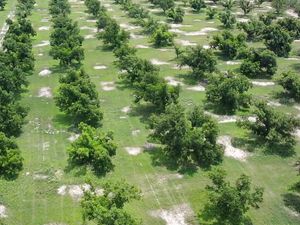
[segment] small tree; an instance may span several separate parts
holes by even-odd
[[[263,188],[257,187],[252,187],[251,181],[249,177],[243,174],[236,181],[234,186],[225,180],[226,176],[226,172],[224,170],[215,168],[211,173],[210,171],[209,177],[212,181],[212,185],[208,185],[206,188],[208,192],[208,196],[209,200],[206,204],[204,208],[203,212],[200,213],[200,219],[207,221],[216,221],[217,224],[227,224],[236,225],[251,224],[250,220],[246,215],[250,208],[258,209],[260,204],[263,200]]]
[[[165,25],[161,24],[155,29],[151,36],[151,41],[154,45],[156,47],[162,47],[169,46],[173,45],[174,35],[174,34],[168,31],[168,27]]]
[[[167,14],[168,16],[173,22],[178,23],[182,23],[183,21],[184,16],[185,12],[182,8],[178,7],[174,8],[173,8],[169,10],[168,10]]]
[[[61,16],[65,16],[70,14],[71,12],[71,7],[68,1],[69,0],[50,0],[49,5],[49,11],[52,16],[52,17]]]
[[[159,0],[158,3],[159,5],[163,10],[165,12],[170,9],[174,7],[175,5],[175,4],[174,0]]]
[[[5,7],[6,3],[7,5],[7,0],[0,0],[0,11],[3,11]]]
[[[208,7],[206,13],[206,14],[209,19],[213,19],[215,16],[216,14],[217,16],[217,9],[212,7]]]
[[[7,137],[6,137],[4,133],[0,132],[0,178],[8,179],[12,179],[16,178],[23,167],[23,159],[21,155],[21,152],[18,147],[14,140]]]
[[[85,4],[88,9],[88,12],[94,16],[94,17],[98,16],[101,10],[103,10],[103,8],[101,6],[99,1],[97,0],[85,0]]]
[[[280,26],[275,24],[276,25],[271,25],[266,27],[264,31],[264,36],[263,34],[265,44],[267,48],[274,52],[277,56],[284,57],[288,57],[290,50],[291,52],[291,48],[290,44],[292,43],[292,39],[287,31],[285,30]]]
[[[263,32],[265,28],[265,24],[261,21],[256,19],[251,18],[248,22],[244,22],[238,23],[238,28],[244,31],[247,35],[247,39],[251,41],[258,41],[262,39],[263,37]]]
[[[235,4],[235,0],[222,0],[222,2],[221,2],[223,6],[225,9],[230,11],[233,7]]]
[[[246,118],[238,122],[239,126],[249,129],[252,133],[265,142],[267,146],[276,150],[282,150],[288,151],[293,148],[296,142],[293,134],[296,128],[300,126],[300,121],[293,116],[284,114],[276,111],[270,106],[268,106],[265,102],[259,101],[255,103],[255,108],[253,112],[256,118],[256,122],[254,123],[250,121]]]
[[[253,1],[247,0],[239,0],[239,5],[242,10],[243,10],[244,14],[245,15],[249,14],[254,8],[254,6],[252,2]]]
[[[206,7],[205,1],[203,0],[190,0],[190,5],[193,10],[197,12],[200,12],[201,9]]]
[[[290,17],[286,17],[288,18],[284,18],[277,21],[277,24],[281,26],[284,29],[289,32],[289,34],[293,39],[297,39],[300,38],[300,23],[299,19]]]
[[[275,8],[276,13],[278,14],[282,13],[287,6],[286,1],[287,0],[272,0],[272,4],[271,4],[273,8]]]
[[[204,76],[207,73],[211,73],[215,71],[217,62],[212,50],[208,49],[205,49],[201,46],[187,48],[185,52],[184,52],[180,55],[179,56],[180,65],[182,66],[186,65],[192,68],[193,72],[193,74],[199,78]]]
[[[240,70],[240,72],[248,77],[255,78],[264,78],[273,76],[276,73],[277,69],[276,55],[271,51],[269,50],[256,50],[252,49],[248,54],[246,58],[241,65]]]
[[[243,107],[249,107],[250,101],[250,94],[247,93],[252,86],[249,80],[245,76],[239,75],[232,73],[226,74],[216,74],[210,77],[208,85],[206,89],[206,102],[213,105],[214,107],[218,107],[218,110],[227,113],[231,113]]]
[[[289,71],[290,72],[285,72],[280,75],[277,79],[278,84],[282,86],[284,89],[284,93],[288,95],[289,97],[293,98],[297,101],[300,101],[300,79],[299,75],[293,72]]]
[[[78,127],[81,133],[78,139],[74,141],[68,149],[69,160],[71,164],[82,166],[91,166],[94,171],[101,174],[104,174],[108,172],[113,169],[113,165],[110,157],[115,156],[117,147],[113,139],[113,134],[110,132],[105,134],[105,133],[100,132],[94,128],[90,126],[80,122],[79,127]]]
[[[230,12],[232,11],[227,10],[225,11],[220,13],[219,15],[219,19],[223,24],[223,25],[226,29],[230,29],[233,28],[236,22],[236,17]]]
[[[84,222],[88,221],[92,221],[96,224],[101,224],[120,225],[118,224],[127,225],[140,225],[143,223],[136,219],[129,214],[124,208],[125,204],[133,200],[139,200],[141,197],[140,191],[135,187],[128,184],[123,180],[114,183],[108,182],[104,184],[104,191],[103,195],[99,195],[93,185],[90,191],[85,192],[81,204]]]
[[[254,2],[258,7],[262,7],[260,6],[267,0],[255,0]]]

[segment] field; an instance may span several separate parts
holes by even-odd
[[[48,11],[48,0],[36,0],[36,4],[31,20],[37,33],[34,42],[34,50],[36,61],[35,74],[29,78],[30,85],[23,98],[23,104],[29,107],[30,111],[22,134],[17,140],[24,159],[24,169],[16,181],[0,181],[0,203],[7,208],[7,218],[3,221],[9,225],[45,225],[56,224],[77,225],[82,224],[80,203],[69,194],[59,195],[57,190],[64,185],[83,185],[88,177],[100,186],[104,179],[118,180],[124,178],[128,182],[137,186],[142,190],[143,196],[141,201],[135,201],[126,206],[131,213],[142,220],[145,225],[172,225],[156,215],[155,211],[165,210],[167,218],[174,217],[179,220],[186,217],[186,223],[173,223],[174,225],[197,224],[197,214],[207,199],[205,187],[208,183],[207,171],[200,169],[196,172],[180,174],[174,169],[161,161],[159,152],[149,151],[143,148],[147,141],[148,134],[147,123],[151,110],[144,105],[133,105],[133,91],[123,86],[118,77],[120,73],[113,63],[116,60],[112,52],[102,48],[103,44],[94,37],[95,20],[85,12],[86,8],[83,2],[73,0],[71,18],[78,22],[82,35],[87,38],[84,42],[85,56],[84,67],[99,91],[102,110],[104,114],[103,130],[112,130],[118,145],[117,155],[114,159],[115,169],[104,178],[97,177],[88,171],[68,170],[66,149],[71,144],[69,139],[74,134],[67,118],[55,105],[53,98],[58,87],[58,79],[62,72],[58,66],[58,62],[53,60],[48,54],[50,45],[38,46],[49,39],[51,23]],[[222,166],[228,173],[229,179],[233,181],[242,173],[249,175],[255,184],[264,187],[264,201],[259,210],[250,210],[249,214],[254,224],[279,225],[300,224],[300,215],[284,202],[291,202],[288,187],[296,181],[297,171],[294,164],[300,151],[299,140],[293,157],[283,157],[263,152],[258,145],[245,162],[225,156]],[[206,92],[189,89],[197,85],[188,75],[189,69],[176,70],[175,53],[173,48],[157,49],[150,45],[148,36],[140,34],[141,29],[133,27],[132,21],[119,6],[108,0],[101,0],[109,14],[133,34],[129,44],[138,47],[138,56],[161,63],[160,75],[182,83],[180,101],[187,109],[194,105],[202,105]],[[186,36],[185,33],[209,28],[222,29],[221,23],[217,19],[207,20],[205,13],[195,14],[187,6],[183,26],[179,28],[183,33],[177,33],[176,41],[179,45],[183,40],[203,45],[208,45],[212,34],[218,32],[208,29],[207,35]],[[296,50],[300,49],[299,42],[294,42],[290,59],[278,58],[279,72],[290,70],[300,71],[300,59],[296,56]],[[255,97],[264,98],[272,102],[279,102],[274,96],[281,87],[276,86],[254,86],[251,92]],[[229,135],[235,138],[242,138],[249,135],[244,129],[238,128],[234,122],[219,123],[220,135]],[[281,111],[296,114],[300,114],[295,104],[282,103],[273,107]],[[156,10],[145,0],[135,0],[151,11],[152,15],[162,21],[166,21],[164,14]],[[218,66],[219,70],[237,69],[240,65],[218,58]],[[14,7],[15,1],[9,1],[5,11],[0,13],[0,24],[4,23],[5,18]],[[270,9],[270,3],[264,3],[260,9],[255,9],[251,14]],[[126,150],[134,148],[144,149],[140,154],[135,155],[129,154]],[[42,76],[39,72],[49,69],[52,73]],[[262,43],[247,43],[251,46],[262,46]],[[48,96],[40,97],[42,87],[44,91]],[[94,66],[105,66],[95,70]],[[246,114],[250,112],[238,112],[238,114]],[[238,14],[238,18],[247,18]],[[102,82],[114,82],[109,85]],[[295,200],[300,198],[294,196]]]

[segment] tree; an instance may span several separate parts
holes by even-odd
[[[231,10],[235,4],[235,0],[222,0],[222,2],[221,2],[223,6],[226,10]]]
[[[269,13],[260,14],[259,16],[259,20],[261,21],[267,26],[271,25],[271,23],[272,23],[275,18],[276,20],[276,15],[272,12],[267,12]]]
[[[111,157],[115,155],[117,147],[114,141],[112,132],[107,133],[103,133],[88,125],[80,122],[78,129],[79,128],[81,134],[77,140],[75,140],[67,150],[69,157],[69,163],[80,166],[90,166],[95,172],[100,174],[104,174],[112,170],[113,168]]]
[[[0,132],[0,178],[8,179],[12,179],[16,178],[23,167],[23,159],[21,155],[21,152],[18,147],[14,140],[7,137],[6,137],[4,133]]]
[[[292,43],[292,39],[287,31],[285,31],[281,26],[274,24],[276,25],[273,25],[267,26],[265,30],[263,35],[265,44],[267,48],[274,52],[277,56],[284,57],[288,57],[290,50],[291,52],[291,48],[290,44]]]
[[[0,11],[3,11],[5,7],[6,3],[7,5],[7,0],[0,0]]]
[[[162,47],[169,46],[173,45],[174,34],[168,31],[168,27],[166,25],[162,24],[158,26],[152,34],[151,37],[151,41],[154,45],[156,47]]]
[[[284,18],[277,21],[277,24],[281,26],[284,29],[289,32],[289,34],[293,39],[297,39],[300,38],[300,23],[299,19],[290,17],[286,17],[288,18]]]
[[[175,5],[175,4],[174,0],[159,0],[158,3],[158,4],[163,10],[165,12],[170,9],[174,7]]]
[[[284,93],[288,96],[295,99],[297,101],[299,101],[300,99],[300,77],[295,73],[290,71],[288,72],[283,72],[277,79],[277,83],[283,87],[284,89]]]
[[[262,7],[260,6],[267,0],[255,0],[254,2],[258,7]]]
[[[218,107],[219,111],[222,111],[226,113],[231,113],[243,107],[249,107],[250,103],[251,96],[247,92],[252,86],[252,85],[247,77],[239,75],[232,73],[228,73],[226,74],[216,74],[210,77],[208,85],[206,89],[206,102],[213,105],[214,107]]]
[[[168,10],[167,14],[170,19],[175,23],[182,23],[183,21],[184,16],[185,12],[181,7],[175,7],[177,8],[173,8],[169,10]]]
[[[249,14],[254,8],[254,6],[252,2],[253,1],[247,0],[239,0],[239,5],[242,10],[243,10],[244,14],[245,15]]]
[[[198,107],[194,108],[192,112],[188,115],[185,112],[183,107],[178,104],[172,104],[168,106],[163,114],[154,116],[152,117],[151,128],[155,131],[149,136],[156,141],[157,141],[165,146],[163,149],[165,153],[179,165],[179,166],[184,167],[191,164],[199,165],[205,167],[220,163],[222,160],[223,152],[221,147],[215,142],[218,134],[218,129],[215,121],[210,118],[210,116],[204,114],[204,112]]]
[[[230,12],[232,11],[227,10],[225,11],[220,13],[219,15],[219,19],[223,24],[223,25],[226,29],[230,29],[234,27],[234,25],[236,22],[236,17]]]
[[[104,10],[101,6],[100,2],[97,0],[85,0],[85,4],[88,9],[88,13],[92,14],[95,17],[97,17],[102,9],[103,10]]]
[[[212,7],[208,7],[206,13],[206,14],[208,18],[208,19],[212,19],[216,16],[214,15],[217,15],[217,9]]]
[[[282,12],[283,12],[287,5],[286,4],[286,0],[272,0],[272,3],[271,4],[273,8],[275,8],[276,13],[279,14]]]
[[[71,12],[71,7],[68,1],[69,0],[51,0],[49,3],[49,11],[52,16],[52,17],[61,16],[61,15],[65,16],[70,14]]]
[[[235,185],[231,185],[230,183],[225,180],[226,176],[226,172],[222,169],[216,168],[211,172],[209,173],[209,177],[213,184],[207,186],[206,188],[208,192],[208,201],[204,207],[204,211],[200,213],[200,218],[206,221],[216,221],[216,224],[227,224],[234,225],[251,224],[250,219],[246,215],[250,208],[258,209],[261,202],[263,202],[263,194],[264,190],[260,187],[252,187],[251,181],[249,177],[243,174],[236,180]]]
[[[209,44],[213,47],[211,48],[216,48],[220,50],[223,56],[232,59],[236,58],[242,50],[243,51],[246,47],[246,41],[245,43],[246,38],[244,34],[239,34],[236,36],[231,32],[227,30],[225,30],[220,34],[213,36],[213,41]]]
[[[60,110],[70,115],[76,124],[83,122],[94,127],[100,127],[103,115],[100,109],[98,94],[94,84],[91,81],[88,75],[82,70],[78,71],[72,70],[65,76],[60,78],[60,82],[61,84],[58,90],[58,93],[55,97],[55,101]]]
[[[247,35],[247,39],[251,41],[258,41],[262,39],[263,37],[263,32],[265,28],[265,24],[261,21],[256,19],[251,18],[248,22],[244,22],[238,23],[238,28],[244,31]]]
[[[261,101],[257,101],[254,106],[256,107],[253,112],[256,118],[256,122],[254,123],[250,121],[246,118],[238,122],[238,125],[244,128],[248,129],[255,135],[259,138],[266,143],[267,147],[280,151],[284,150],[287,152],[293,148],[296,142],[293,134],[296,128],[300,126],[300,121],[293,116],[284,114],[276,111],[272,107]]]
[[[217,62],[212,50],[208,49],[204,49],[203,47],[198,45],[199,46],[187,48],[186,51],[179,55],[180,66],[182,66],[186,65],[192,68],[193,72],[194,75],[198,77],[202,77],[207,73],[211,73],[215,71]]]
[[[104,185],[104,191],[103,195],[99,195],[93,185],[90,191],[85,192],[81,204],[84,222],[87,220],[92,221],[99,225],[140,225],[143,223],[141,221],[134,218],[129,213],[124,210],[124,205],[132,200],[138,200],[141,198],[141,194],[139,190],[135,187],[128,184],[123,180],[116,182],[106,182]]]
[[[241,65],[240,70],[240,72],[244,75],[248,77],[255,78],[262,78],[271,77],[276,73],[277,69],[276,55],[271,51],[269,50],[256,50],[252,49],[248,54],[246,58]]]
[[[197,12],[200,12],[201,9],[206,7],[205,1],[203,0],[190,0],[190,4],[192,9]]]

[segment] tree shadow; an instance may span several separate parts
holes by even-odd
[[[133,116],[140,117],[140,121],[143,123],[149,124],[151,120],[151,117],[153,114],[158,112],[155,106],[151,104],[137,104],[136,103],[129,114],[129,116]]]
[[[79,177],[87,175],[89,171],[92,171],[94,175],[98,177],[98,178],[105,177],[105,175],[111,171],[113,171],[114,167],[109,171],[101,171],[94,168],[90,165],[79,165],[75,163],[68,160],[68,163],[64,170],[65,173],[73,173],[75,177]]]
[[[291,65],[293,69],[297,71],[298,73],[300,70],[300,63],[296,63]]]
[[[71,129],[75,129],[73,128],[75,127],[69,124],[73,124],[74,121],[72,117],[66,114],[60,113],[61,114],[57,114],[53,117],[52,121],[54,124],[58,124],[64,126],[68,126],[70,130]]]
[[[297,194],[292,193],[288,193],[283,195],[283,199],[285,206],[286,206],[292,210],[298,213],[300,213],[300,196]]]

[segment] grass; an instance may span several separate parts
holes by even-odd
[[[37,94],[41,87],[51,87],[54,94],[58,86],[59,70],[55,70],[57,63],[48,54],[50,46],[34,48],[36,60],[36,72],[30,79],[30,86],[24,96],[23,104],[29,106],[31,110],[28,116],[28,123],[24,126],[23,133],[17,140],[25,160],[23,172],[17,180],[8,182],[0,180],[0,203],[5,205],[8,210],[8,218],[4,221],[10,225],[40,225],[57,222],[72,225],[82,225],[80,205],[67,196],[62,197],[57,194],[57,188],[64,184],[80,184],[85,182],[86,178],[90,178],[99,185],[105,179],[96,177],[88,171],[85,175],[80,175],[75,171],[65,172],[67,164],[66,148],[70,145],[67,139],[71,134],[70,124],[63,114],[59,112],[52,99],[38,98]],[[164,225],[164,221],[151,216],[149,212],[162,208],[168,208],[183,203],[188,203],[196,214],[203,206],[207,198],[204,188],[208,182],[207,172],[200,169],[195,173],[185,174],[181,180],[171,175],[177,172],[168,168],[163,164],[158,166],[154,161],[153,153],[145,152],[137,156],[130,156],[123,148],[127,146],[143,146],[147,139],[148,132],[145,120],[148,116],[147,112],[132,104],[133,97],[130,89],[123,88],[118,79],[118,71],[113,64],[115,59],[112,52],[103,50],[101,41],[94,39],[88,39],[84,43],[86,57],[84,67],[99,90],[104,115],[103,130],[113,130],[118,146],[117,156],[114,158],[115,170],[105,178],[115,180],[124,178],[129,182],[138,186],[143,192],[143,197],[141,201],[133,202],[126,206],[128,210],[137,217],[142,218],[145,225]],[[288,188],[296,179],[297,172],[293,165],[297,156],[285,158],[275,155],[266,154],[258,147],[252,157],[245,162],[241,162],[230,158],[225,158],[222,165],[228,173],[229,178],[232,182],[242,173],[249,175],[255,184],[265,188],[264,202],[259,210],[251,210],[249,214],[254,224],[274,224],[278,225],[299,224],[299,218],[286,207],[285,203],[297,205],[292,201],[288,192]],[[174,76],[189,84],[185,70],[179,71],[171,68],[174,63],[175,54],[172,48],[165,52],[153,48],[137,50],[139,56],[148,59],[156,58],[162,61],[168,61],[170,65],[161,66],[161,76]],[[48,26],[52,24],[40,22],[42,18],[49,18],[47,10],[48,0],[38,0],[31,19],[37,32],[34,45],[49,39],[49,31],[37,31],[40,26]],[[204,13],[194,14],[190,12],[186,17],[183,24],[192,24],[194,26],[179,28],[188,31],[196,31],[206,27],[215,27],[221,30],[221,24],[216,20],[212,20],[215,24],[207,23]],[[180,101],[188,108],[193,104],[203,104],[205,93],[186,90],[184,86],[181,93]],[[88,26],[92,27],[96,24],[86,21],[89,16],[81,13],[85,11],[85,5],[72,3],[72,18],[78,22],[80,26]],[[248,135],[246,131],[236,127],[234,123],[220,124],[220,133],[242,138]],[[276,87],[255,87],[250,91],[254,96],[259,97],[274,98],[273,91],[280,89]],[[108,1],[102,1],[111,4],[114,11],[109,13],[116,18],[119,23],[128,23],[132,22],[120,8]],[[299,62],[278,58],[279,72],[291,69],[299,70]],[[204,36],[178,36],[177,39],[182,39],[201,44],[208,44],[211,38]],[[116,81],[117,90],[106,92],[101,89],[100,81]],[[131,104],[133,110],[126,119],[120,119],[124,114],[120,109]],[[148,45],[149,37],[141,39],[131,39],[130,44],[134,45],[141,44]],[[219,68],[223,70],[238,68],[237,65],[228,65],[223,61],[219,61]],[[41,77],[37,74],[45,68],[49,68],[54,71],[49,77]],[[276,108],[285,112],[299,113],[290,105],[285,105]],[[47,174],[50,178],[46,180],[33,180],[33,173]],[[109,66],[107,70],[93,70],[96,64]],[[54,174],[57,170],[65,171],[61,179]],[[5,12],[0,12],[0,19],[12,6],[14,1],[10,1],[9,6]],[[131,131],[140,129],[139,135],[132,136]],[[190,224],[197,224],[196,218],[190,218]],[[92,34],[87,30],[82,30],[82,35]],[[164,16],[156,14],[156,18],[166,20]],[[299,142],[295,150],[299,155],[300,147]],[[299,48],[299,44],[293,44],[293,49]],[[54,130],[54,134],[49,134],[48,129]],[[148,1],[136,1],[144,5]],[[198,18],[201,22],[194,22]],[[44,56],[37,56],[42,52]]]

